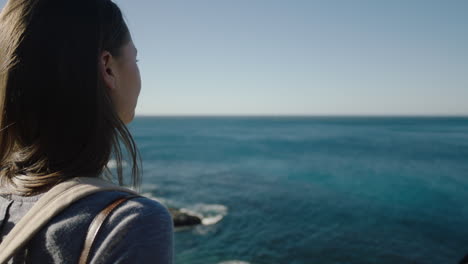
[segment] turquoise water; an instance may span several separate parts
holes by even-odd
[[[468,250],[468,118],[407,118],[269,117],[138,117],[130,126],[143,158],[145,193],[162,201],[168,205],[181,208],[203,216],[205,224],[195,228],[178,230],[175,234],[176,263],[199,264],[239,263],[262,264],[283,263],[292,264],[315,263],[456,263]]]

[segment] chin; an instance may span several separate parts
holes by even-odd
[[[126,117],[122,119],[124,124],[126,124],[126,125],[132,122],[134,118],[135,114],[134,110],[132,113],[125,116]]]

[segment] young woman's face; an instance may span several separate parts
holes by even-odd
[[[114,57],[115,61],[114,61],[112,69],[114,76],[114,89],[111,89],[111,97],[121,120],[126,124],[130,123],[134,117],[138,98],[141,88],[141,81],[139,69],[137,63],[137,51],[132,40],[121,48],[121,53],[119,57]]]

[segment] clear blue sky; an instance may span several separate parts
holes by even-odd
[[[138,50],[143,84],[136,115],[197,114],[244,114],[377,115],[468,115],[468,1],[463,0],[233,0],[117,0],[125,15]]]

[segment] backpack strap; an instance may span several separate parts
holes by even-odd
[[[137,195],[137,193],[127,188],[121,187],[107,181],[98,178],[88,177],[77,177],[58,184],[45,193],[21,219],[7,235],[0,244],[0,263],[5,263],[20,249],[25,246],[30,239],[55,216],[61,212],[74,202],[82,198],[100,191],[119,191],[126,192]]]
[[[112,202],[97,215],[96,216],[91,223],[88,229],[82,252],[79,259],[79,264],[87,264],[90,252],[94,241],[101,227],[112,211],[124,202],[133,198],[142,197],[138,195],[126,195],[128,196],[121,197],[117,199]]]

